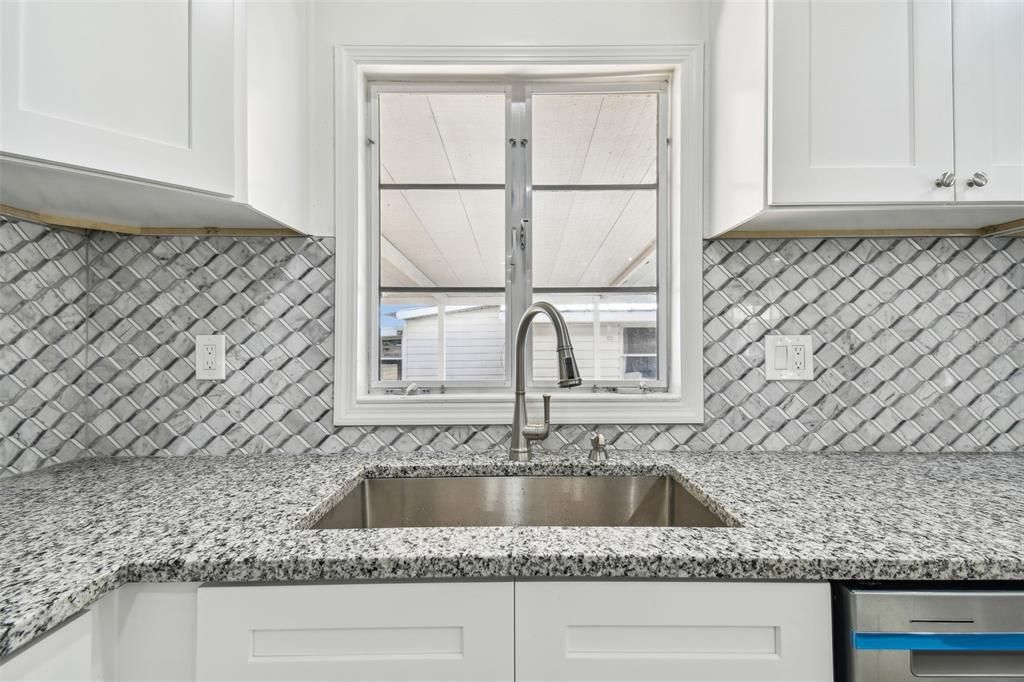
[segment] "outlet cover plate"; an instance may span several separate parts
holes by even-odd
[[[226,372],[225,349],[225,335],[197,335],[195,350],[195,377],[199,380],[225,380]]]
[[[811,380],[813,376],[813,356],[812,337],[808,335],[767,335],[765,339],[765,372],[767,380]]]

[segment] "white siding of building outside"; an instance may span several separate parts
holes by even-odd
[[[504,347],[505,320],[503,311],[493,305],[446,312],[445,322],[447,350],[445,361],[447,381],[470,380],[485,380],[500,381],[504,379],[506,361]],[[601,323],[597,348],[599,374],[595,373],[594,325],[589,321],[573,321],[569,315],[569,328],[577,361],[584,378],[623,379],[623,327],[654,326],[654,311],[617,312],[615,321]],[[439,380],[438,324],[436,313],[406,318],[402,340],[403,380]],[[533,329],[534,347],[534,376],[539,379],[554,378],[556,373],[555,338],[550,324],[538,319]]]
[[[439,366],[438,355],[438,324],[435,316],[407,321],[403,335],[402,342],[403,380],[414,380],[437,379]]]

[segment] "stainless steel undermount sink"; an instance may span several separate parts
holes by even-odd
[[[478,477],[383,478],[364,479],[321,518],[313,527],[321,529],[486,526],[632,526],[721,527],[727,524],[669,476],[482,476]]]

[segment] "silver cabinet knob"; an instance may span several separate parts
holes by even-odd
[[[951,187],[955,184],[956,178],[955,174],[951,172],[943,172],[935,181],[935,187]]]
[[[978,171],[974,173],[966,182],[968,187],[984,187],[988,182],[988,176],[983,172]]]

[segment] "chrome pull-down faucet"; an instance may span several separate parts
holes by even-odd
[[[550,395],[543,395],[544,405],[544,420],[542,424],[534,425],[528,424],[525,390],[525,344],[531,323],[538,313],[544,313],[552,322],[556,336],[556,351],[558,359],[559,387],[570,388],[580,385],[582,380],[575,360],[567,325],[561,314],[551,303],[540,301],[528,307],[518,324],[515,340],[515,398],[510,449],[510,461],[529,461],[531,441],[544,439],[548,436],[550,428]]]

